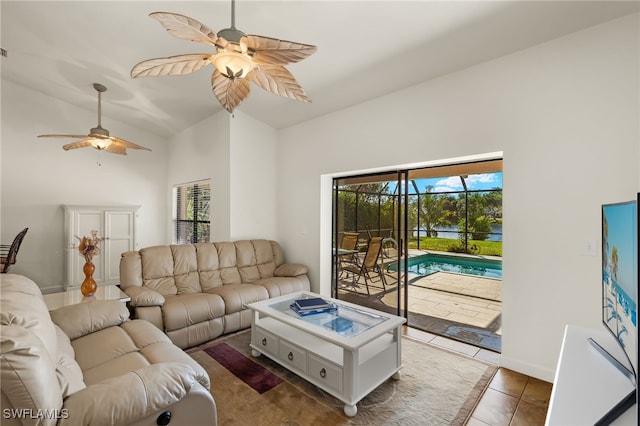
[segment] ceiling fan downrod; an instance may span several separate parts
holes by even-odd
[[[98,92],[98,123],[97,127],[91,129],[91,134],[95,134],[103,136],[109,136],[109,132],[101,126],[101,94],[107,90],[105,86],[98,83],[93,84],[94,89]]]

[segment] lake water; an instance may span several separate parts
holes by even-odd
[[[449,227],[441,227],[437,229],[438,233],[437,238],[454,239],[458,239],[459,235],[457,226],[451,226]],[[491,224],[491,231],[492,233],[488,235],[487,241],[502,241],[502,224]],[[420,236],[426,236],[426,232],[423,228],[420,232]],[[413,236],[418,236],[418,232],[416,228],[413,232]]]

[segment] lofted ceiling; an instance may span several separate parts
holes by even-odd
[[[250,96],[237,109],[276,128],[284,128],[486,61],[637,11],[639,3],[635,1],[349,1],[254,1],[236,0],[236,28],[248,33],[317,45],[319,50],[307,59],[287,67],[312,99],[311,104],[280,98],[253,86]],[[97,96],[91,84],[98,82],[107,86],[102,108],[104,126],[116,131],[109,123],[110,118],[162,135],[173,134],[221,110],[210,88],[211,66],[189,75],[130,79],[129,73],[134,64],[146,59],[189,53],[210,53],[210,46],[171,37],[148,13],[157,11],[174,12],[194,18],[215,31],[229,27],[231,22],[231,1],[2,1],[0,5],[1,23],[1,47],[9,53],[1,59],[1,78],[95,112]],[[50,133],[71,131],[66,127],[58,129],[41,129]],[[78,132],[95,123],[78,123]]]

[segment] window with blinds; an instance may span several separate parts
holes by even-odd
[[[210,180],[201,181],[173,186],[173,207],[175,229],[174,238],[174,243],[179,244],[185,244],[210,241]]]

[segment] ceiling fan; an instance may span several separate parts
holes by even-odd
[[[189,54],[146,60],[135,65],[131,71],[131,78],[152,76],[181,75],[192,73],[209,64],[214,66],[211,82],[213,92],[222,106],[231,113],[250,93],[250,82],[267,91],[280,96],[300,101],[311,101],[294,77],[283,65],[298,62],[312,54],[317,50],[316,46],[255,35],[247,35],[235,28],[235,0],[231,1],[231,27],[222,30],[217,33],[198,21],[183,15],[165,12],[151,12],[150,17],[157,20],[169,33],[178,38],[207,44],[216,48],[216,53]]]
[[[109,131],[101,126],[101,94],[107,90],[105,86],[94,82],[93,87],[98,93],[98,124],[96,128],[91,128],[88,135],[54,134],[50,134],[38,135],[38,137],[76,138],[82,140],[64,145],[62,149],[67,150],[86,147],[90,146],[98,150],[115,154],[126,155],[126,148],[146,150],[151,151],[150,149],[125,140],[114,136],[109,136]]]

